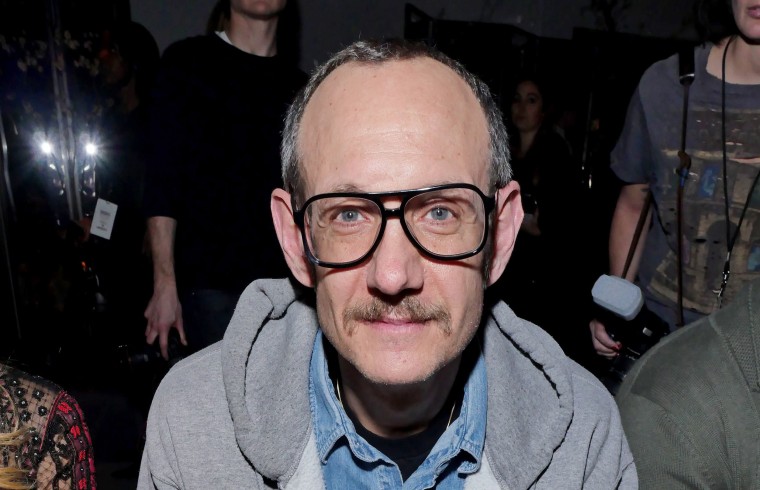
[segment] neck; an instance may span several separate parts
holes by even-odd
[[[351,410],[361,425],[366,429],[379,436],[389,438],[400,438],[419,433],[426,429],[435,416],[443,409],[457,376],[461,360],[461,355],[442,369],[428,380],[410,385],[394,386],[382,385],[370,382],[349,363],[339,357],[340,376],[338,382],[342,400]]]
[[[707,72],[718,78],[722,78],[722,58],[727,45],[728,49],[726,61],[726,82],[734,84],[751,85],[760,84],[760,45],[748,43],[745,39],[737,35],[728,46],[729,38],[724,39],[711,50],[708,59]]]
[[[270,57],[277,54],[276,37],[278,19],[276,16],[264,19],[248,17],[238,12],[232,11],[228,28],[226,30],[227,35],[234,46],[247,53],[265,57]]]
[[[524,157],[532,146],[535,140],[538,130],[522,131],[520,133],[520,145],[518,153],[518,157]]]

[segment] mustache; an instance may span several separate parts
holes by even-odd
[[[351,325],[355,322],[371,322],[380,320],[384,318],[398,318],[417,323],[421,323],[429,321],[436,321],[446,334],[451,331],[451,317],[447,309],[440,305],[424,303],[414,296],[406,296],[396,303],[391,303],[376,297],[364,302],[347,307],[343,313],[343,325]]]

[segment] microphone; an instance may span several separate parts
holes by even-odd
[[[602,275],[595,283],[592,289],[592,296],[594,303],[621,318],[627,321],[633,320],[641,310],[644,303],[643,295],[639,287],[624,279],[616,276]]]

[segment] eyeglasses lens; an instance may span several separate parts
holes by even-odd
[[[417,245],[432,254],[443,257],[460,255],[478,248],[484,238],[486,217],[483,199],[476,191],[466,188],[451,188],[423,192],[409,199],[404,206],[403,216],[407,230]],[[312,201],[305,210],[304,219],[307,243],[313,256],[323,262],[342,264],[358,260],[368,253],[375,245],[382,227],[384,210],[375,202],[369,199],[353,197],[325,197]]]

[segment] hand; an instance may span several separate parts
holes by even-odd
[[[172,327],[177,329],[182,345],[187,345],[183,326],[182,311],[178,297],[175,283],[169,282],[155,285],[153,295],[145,311],[144,315],[147,320],[147,326],[145,332],[147,344],[153,344],[158,336],[161,354],[163,358],[168,360],[168,341],[169,333]]]
[[[591,333],[593,346],[598,354],[609,359],[613,359],[619,355],[619,351],[623,344],[612,339],[608,334],[604,325],[599,320],[594,319],[590,322],[589,326]]]

